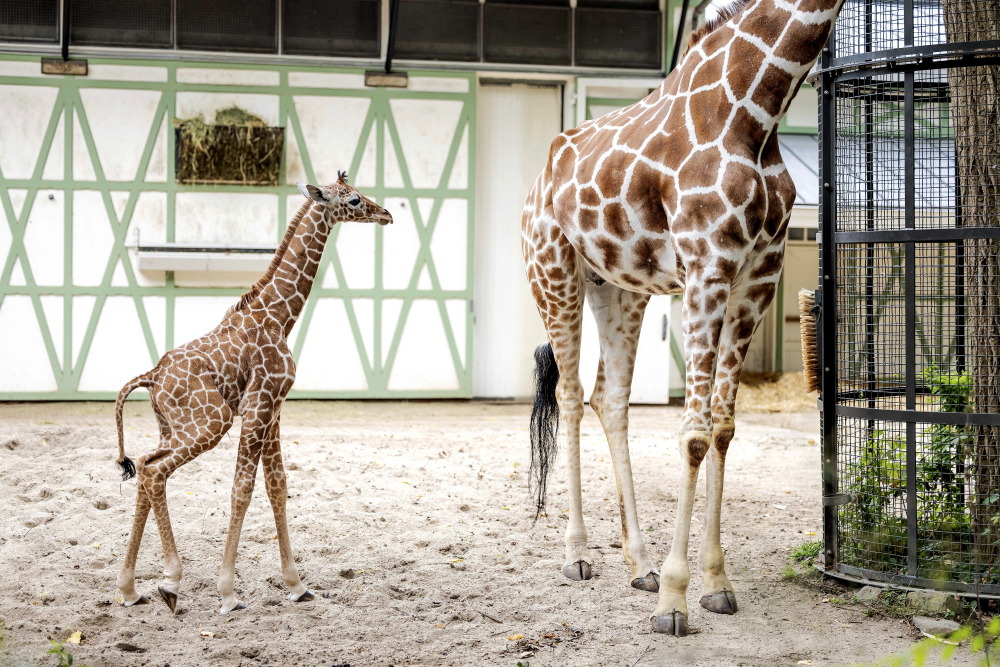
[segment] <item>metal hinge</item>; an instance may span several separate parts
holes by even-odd
[[[857,495],[852,493],[845,494],[835,494],[822,496],[822,506],[837,506],[855,502],[857,499]]]

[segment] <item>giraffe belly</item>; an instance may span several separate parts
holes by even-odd
[[[668,232],[657,234],[637,232],[624,242],[599,231],[584,233],[577,229],[568,229],[560,225],[570,242],[594,273],[602,279],[628,291],[655,295],[684,293],[684,278],[678,270],[677,258]]]

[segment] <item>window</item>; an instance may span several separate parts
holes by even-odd
[[[171,15],[170,0],[70,0],[70,43],[81,45],[131,46],[148,48],[171,47]]]
[[[59,42],[58,23],[58,0],[1,0],[0,5],[0,40],[24,42]]]
[[[324,56],[352,56],[378,58],[380,54],[380,37],[381,9],[379,0],[339,0],[323,3],[312,0],[282,0],[283,53]]]
[[[480,5],[477,0],[400,0],[397,21],[397,33],[395,39],[395,57],[426,60],[479,61],[479,41]]]
[[[526,64],[563,65],[572,65],[571,40],[571,11],[569,7],[522,3],[516,4],[488,2],[485,6],[484,33],[484,60],[488,62]]]
[[[274,0],[176,0],[177,46],[183,49],[247,51],[252,52],[277,52],[276,23],[276,6]]]

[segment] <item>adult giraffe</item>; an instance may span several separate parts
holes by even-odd
[[[324,187],[297,184],[306,200],[289,224],[266,272],[226,313],[220,324],[207,334],[166,353],[152,370],[131,380],[121,390],[115,407],[119,449],[118,463],[126,480],[138,473],[136,509],[124,561],[117,582],[125,607],[148,602],[135,588],[135,563],[150,508],[155,514],[165,561],[165,581],[157,590],[172,612],[176,612],[182,569],[169,518],[166,494],[166,481],[177,468],[216,446],[239,413],[242,423],[231,503],[230,521],[218,583],[223,614],[243,607],[234,592],[236,554],[242,525],[252,494],[259,462],[263,461],[264,477],[276,525],[283,581],[291,590],[290,599],[297,602],[315,597],[302,583],[295,567],[286,520],[287,483],[280,448],[279,422],[282,404],[295,379],[295,364],[287,340],[311,290],[328,236],[337,222],[393,222],[390,213],[349,186],[345,172],[336,183]],[[161,434],[159,448],[133,462],[124,453],[123,403],[128,394],[140,387],[147,388]]]
[[[578,374],[582,310],[585,295],[597,322],[601,345],[600,365],[591,404],[602,422],[612,455],[621,512],[624,559],[631,566],[633,587],[660,593],[651,621],[654,631],[681,636],[687,633],[688,542],[693,497],[700,464],[707,458],[707,514],[700,554],[705,608],[715,613],[736,613],[738,604],[726,572],[719,538],[725,456],[734,432],[734,406],[740,375],[751,338],[775,294],[782,267],[786,227],[796,190],[780,156],[776,133],[779,122],[827,40],[843,0],[740,0],[694,34],[679,66],[646,99],[560,134],[550,146],[548,162],[528,195],[522,217],[522,246],[529,282],[550,341],[536,352],[539,392],[532,418],[532,460],[539,512],[543,506],[548,465],[555,453],[555,433],[560,415],[565,423],[570,497],[564,575],[577,581],[593,576],[580,490],[579,431],[584,397]],[[686,395],[680,437],[683,474],[671,551],[658,573],[647,554],[637,519],[627,438],[627,412],[638,334],[648,299],[655,294],[683,294],[682,323],[686,362]]]

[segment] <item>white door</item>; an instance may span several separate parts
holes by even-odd
[[[536,81],[532,85],[480,83],[477,101],[477,194],[475,232],[473,355],[473,396],[487,398],[527,397],[532,391],[533,349],[547,340],[545,332],[527,284],[521,251],[521,213],[525,198],[547,160],[548,147],[561,130],[562,86],[558,83],[542,86]]]

